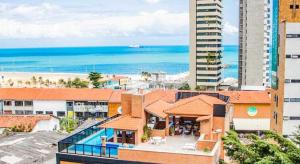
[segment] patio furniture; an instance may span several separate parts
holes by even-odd
[[[186,143],[183,147],[184,150],[191,150],[195,151],[196,149],[196,145],[192,143]]]
[[[152,137],[151,137],[149,141],[150,144],[155,144],[155,142]]]
[[[158,137],[153,137],[154,143],[156,144],[160,144],[162,140],[162,137],[156,136]]]
[[[167,141],[166,138],[163,138],[161,141],[161,143],[166,144]]]

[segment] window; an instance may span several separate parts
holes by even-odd
[[[4,101],[4,106],[12,106],[12,101]]]
[[[23,101],[15,101],[15,106],[23,106]]]
[[[53,115],[53,111],[46,111],[46,114],[49,115]]]
[[[65,117],[65,112],[63,111],[58,111],[57,113],[57,117]]]
[[[284,102],[289,102],[290,101],[289,98],[284,98]]]
[[[300,117],[290,117],[290,120],[300,120]]]
[[[41,115],[45,113],[42,111],[36,111],[37,116],[38,115]]]
[[[300,102],[300,98],[290,98],[290,102]]]
[[[291,83],[300,83],[300,79],[293,79],[292,78]]]
[[[292,81],[289,79],[285,79],[285,83],[290,83]]]
[[[73,107],[73,102],[67,102],[66,105],[67,103],[67,107]]]
[[[33,106],[33,102],[31,101],[26,101],[24,102],[25,106]]]
[[[18,115],[24,115],[24,111],[22,110],[15,110],[15,114]]]
[[[25,113],[25,115],[32,115],[33,113],[33,111],[30,111],[26,110]]]

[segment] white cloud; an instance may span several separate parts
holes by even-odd
[[[154,4],[160,2],[160,0],[146,0],[147,3]]]
[[[10,39],[17,38],[70,38],[74,37],[83,38],[97,37],[118,36],[155,35],[187,35],[188,31],[188,13],[171,13],[165,10],[158,10],[154,12],[142,12],[135,15],[115,15],[105,16],[100,14],[80,13],[63,10],[58,6],[47,3],[44,3],[36,6],[24,5],[5,7],[0,6],[0,10],[6,10],[4,16],[0,17],[0,38]]]
[[[230,35],[234,35],[238,33],[238,28],[235,26],[229,23],[230,22],[225,22],[224,25],[224,30],[223,28],[224,33]]]

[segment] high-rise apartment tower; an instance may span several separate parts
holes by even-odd
[[[222,0],[190,0],[190,84],[193,90],[197,86],[198,86],[204,89],[211,90],[219,89],[218,88],[221,82],[221,75],[222,65],[221,61],[222,53]]]
[[[271,27],[270,4],[270,0],[240,0],[239,19],[239,62],[238,79],[240,87],[245,86],[270,86],[270,69],[269,65],[270,49],[270,33]]]

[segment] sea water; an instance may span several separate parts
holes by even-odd
[[[132,48],[125,46],[118,46],[113,47],[92,47],[58,48],[34,48],[12,49],[0,49],[0,71],[5,72],[42,72],[65,73],[88,73],[92,71],[96,71],[106,74],[139,74],[143,71],[152,72],[164,71],[168,74],[176,74],[186,72],[189,70],[189,50],[188,46],[146,46],[139,48]],[[237,78],[237,60],[238,46],[224,46],[222,62],[227,66],[223,72],[223,76]]]

